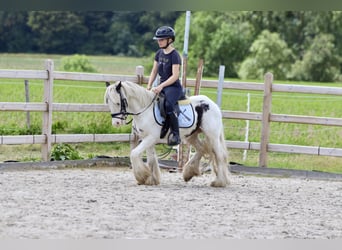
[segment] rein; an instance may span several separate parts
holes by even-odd
[[[111,114],[111,117],[114,118],[124,120],[126,120],[129,114],[130,115],[136,116],[139,115],[147,110],[153,103],[156,100],[157,96],[158,95],[155,95],[150,104],[147,106],[142,110],[136,113],[129,112],[128,113],[126,109],[128,105],[128,103],[126,97],[124,97],[121,91],[121,81],[120,83],[117,87],[116,85],[116,92],[119,94],[120,98],[120,112],[114,113]],[[127,124],[131,123],[133,119],[126,123]]]

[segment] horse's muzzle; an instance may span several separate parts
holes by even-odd
[[[117,118],[112,118],[112,125],[116,127],[119,127],[125,124],[125,120],[124,120]]]

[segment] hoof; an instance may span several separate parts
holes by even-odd
[[[224,182],[215,180],[216,181],[211,182],[210,186],[213,187],[226,187],[229,183]]]
[[[186,182],[190,181],[193,177],[194,176],[186,176],[188,177],[183,176],[184,181]]]
[[[150,176],[150,177],[146,179],[145,184],[146,185],[152,185],[150,186],[154,185],[158,185],[161,183],[159,181],[155,179]]]

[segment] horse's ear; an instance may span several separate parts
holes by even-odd
[[[116,87],[116,91],[119,92],[122,85],[120,80]]]
[[[105,83],[106,87],[109,87],[110,86],[110,82],[106,81]]]

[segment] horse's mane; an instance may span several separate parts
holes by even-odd
[[[124,93],[127,98],[130,99],[135,99],[139,101],[143,106],[146,106],[150,104],[155,95],[153,92],[147,90],[147,89],[136,83],[128,81],[122,81],[121,84],[121,89]],[[120,82],[116,82],[115,84],[111,85],[107,88],[107,93],[110,92],[116,92],[116,88]]]
[[[149,105],[154,97],[155,95],[154,93],[148,90],[140,85],[139,84],[128,81],[124,81],[123,83],[122,81],[122,90],[123,88],[128,99],[129,98],[134,98],[138,100],[144,106]]]

